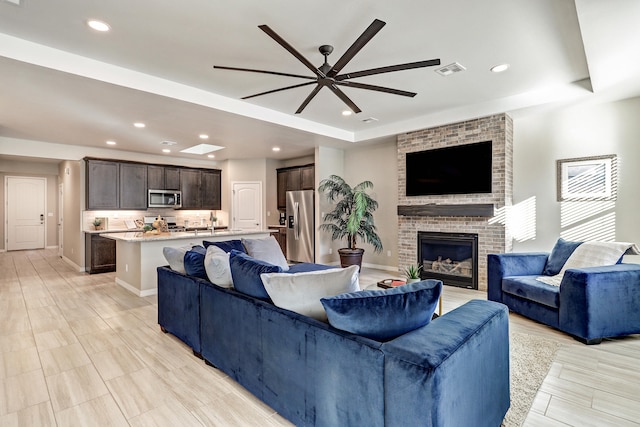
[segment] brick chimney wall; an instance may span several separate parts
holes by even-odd
[[[486,263],[488,254],[510,252],[512,248],[512,239],[504,220],[505,206],[511,206],[513,193],[512,167],[513,163],[513,125],[511,117],[505,114],[490,116],[398,135],[397,139],[398,185],[398,205],[421,205],[432,204],[453,205],[476,204],[494,204],[495,217],[449,216],[398,216],[398,254],[399,266],[401,270],[409,264],[415,264],[417,260],[417,232],[424,231],[478,234],[478,288],[485,291],[487,287],[487,276]],[[492,194],[477,194],[406,197],[405,159],[406,153],[486,141],[491,139],[493,155]]]

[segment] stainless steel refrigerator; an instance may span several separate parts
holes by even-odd
[[[314,190],[306,190],[304,191],[290,191],[286,193],[287,199],[286,207],[287,227],[287,260],[294,262],[315,262],[315,237],[314,214]]]

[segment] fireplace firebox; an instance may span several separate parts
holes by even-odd
[[[475,289],[478,289],[478,235],[465,233],[418,232],[417,256],[418,264],[422,266],[421,279],[440,279],[446,285]]]

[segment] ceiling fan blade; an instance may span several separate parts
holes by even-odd
[[[387,24],[379,19],[375,19],[372,23],[349,48],[335,64],[328,73],[329,78],[337,75],[358,52],[382,29]]]
[[[259,25],[258,27],[288,51],[294,56],[316,75],[322,77],[327,77],[322,73],[301,54],[287,42],[276,33],[267,25]]]
[[[405,70],[419,68],[434,66],[440,65],[440,59],[431,59],[433,60],[420,61],[416,62],[383,67],[350,73],[346,73],[341,75],[336,76],[335,79],[340,81],[348,79],[385,73]]]
[[[357,105],[349,98],[348,98],[346,94],[333,84],[329,85],[326,86],[333,92],[356,114],[361,112],[361,111]]]
[[[400,90],[384,87],[367,84],[365,84],[349,81],[335,81],[335,84],[350,87],[371,90],[409,97],[413,97],[418,93]]]
[[[277,92],[286,90],[300,87],[309,85],[315,83],[315,81],[311,82],[308,82],[300,84],[290,86],[272,90],[252,95],[243,97],[240,99],[248,99],[260,96]]]
[[[306,76],[294,74],[271,71],[252,69],[234,67],[218,66],[213,65],[213,68],[216,69],[230,70],[239,71],[259,73],[267,74],[284,76],[291,77],[302,78],[316,81],[317,77]]]
[[[311,100],[315,97],[322,87],[322,85],[318,84],[316,86],[303,102],[300,106],[296,111],[295,114],[299,114],[304,110]]]

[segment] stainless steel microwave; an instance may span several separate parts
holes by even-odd
[[[181,208],[182,204],[181,203],[181,191],[171,190],[156,190],[148,189],[148,208],[159,208],[164,207],[177,208]]]

